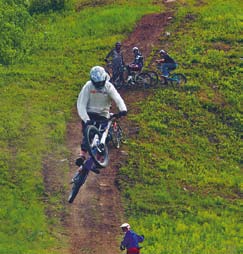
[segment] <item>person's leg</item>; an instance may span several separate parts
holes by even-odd
[[[166,77],[170,76],[169,75],[168,66],[170,64],[164,63],[162,66],[162,75]]]
[[[167,65],[168,73],[169,73],[174,70],[175,70],[177,65],[172,63],[171,63]]]
[[[81,148],[79,157],[76,159],[75,164],[80,167],[82,164],[83,166],[84,160],[85,162],[87,152],[87,148],[84,137],[85,133],[84,135],[85,131],[85,124],[82,120],[81,125],[82,123],[82,135]]]
[[[127,64],[127,68],[128,76],[132,75],[131,74],[131,64],[129,64],[128,66]]]
[[[120,67],[116,62],[114,65],[113,63],[112,70],[112,80],[113,82],[116,81],[120,74]]]

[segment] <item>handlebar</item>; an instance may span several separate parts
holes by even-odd
[[[91,121],[90,122],[88,125],[92,124],[93,123],[101,124],[106,123],[114,118],[118,118],[117,119],[122,117],[123,116],[119,113],[110,113],[110,117],[104,120],[100,120],[99,122],[99,120]]]
[[[123,117],[118,113],[110,113],[110,118],[109,116],[108,121],[113,119],[114,118],[118,118]]]

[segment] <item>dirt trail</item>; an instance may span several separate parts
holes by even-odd
[[[121,162],[126,154],[121,150],[112,149],[110,152],[110,163],[108,167],[102,171],[100,175],[96,175],[91,172],[85,184],[81,189],[73,204],[67,204],[67,208],[68,216],[65,217],[64,222],[67,232],[70,237],[70,254],[113,254],[118,252],[118,243],[121,238],[119,226],[125,220],[119,192],[115,185],[115,179]],[[145,58],[149,55],[153,47],[158,44],[159,38],[168,22],[171,14],[168,13],[164,14],[156,14],[144,16],[135,28],[134,32],[122,43],[125,55],[126,62],[130,62],[132,54],[131,50],[133,46],[138,46]],[[75,158],[78,156],[81,137],[81,127],[80,121],[74,109],[72,122],[68,124],[67,143],[68,147],[71,152],[70,165],[70,179],[77,168],[74,164]],[[127,105],[130,112],[134,110],[131,105],[135,98],[145,98],[148,92],[129,92],[129,94],[124,91],[122,95]],[[122,125],[129,126],[125,119]],[[66,192],[66,197],[69,195]]]

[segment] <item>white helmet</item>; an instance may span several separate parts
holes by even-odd
[[[133,52],[138,51],[139,51],[138,47],[133,47],[132,51],[133,49]]]
[[[104,68],[100,66],[95,66],[91,69],[90,74],[90,78],[93,84],[96,88],[96,89],[100,89],[104,87],[107,77],[108,76]]]
[[[159,53],[165,55],[168,53],[166,51],[162,49],[162,51],[161,49]]]
[[[131,227],[130,226],[128,223],[124,223],[119,227],[123,228],[127,228],[129,231]]]

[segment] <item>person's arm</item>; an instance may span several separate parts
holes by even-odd
[[[87,84],[89,83],[86,83],[82,89],[78,97],[77,103],[77,107],[78,113],[80,117],[85,123],[90,120],[90,119],[87,113],[87,110],[86,110],[89,98],[89,86]]]
[[[144,240],[144,236],[143,235],[139,236],[141,235],[137,235],[137,238],[138,242],[143,242]]]
[[[162,59],[159,59],[155,61],[158,63],[163,63],[164,61],[163,57]]]
[[[113,53],[113,48],[107,55],[105,58],[106,61],[108,61],[108,59],[112,57]]]
[[[127,108],[124,101],[113,85],[110,82],[110,86],[108,92],[109,92],[109,96],[113,99],[120,112],[127,112]]]
[[[120,246],[127,247],[129,243],[129,235],[126,233],[123,240],[120,245]]]

